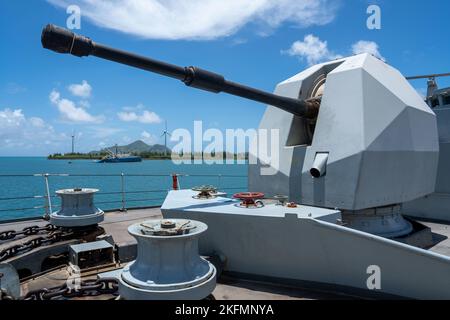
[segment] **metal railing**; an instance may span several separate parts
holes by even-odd
[[[167,194],[172,188],[172,180],[175,176],[179,187],[189,188],[199,184],[214,184],[219,190],[226,191],[243,191],[247,188],[244,184],[236,185],[235,182],[231,183],[224,183],[224,179],[236,178],[247,179],[247,175],[219,174],[173,174],[169,175],[157,174],[68,174],[40,173],[38,174],[10,174],[0,175],[0,186],[2,191],[7,191],[7,186],[3,185],[1,178],[36,178],[41,177],[43,180],[43,194],[37,195],[14,195],[0,196],[0,222],[15,220],[22,220],[39,218],[43,216],[47,216],[61,206],[58,203],[60,198],[52,192],[52,179],[59,178],[68,178],[73,177],[82,178],[97,178],[100,180],[107,178],[118,178],[119,186],[112,191],[104,191],[100,190],[96,195],[95,204],[106,211],[121,211],[125,212],[130,209],[154,207],[161,205]],[[132,178],[137,177],[145,179],[163,179],[159,184],[164,186],[160,188],[140,190],[139,183],[127,183],[127,178]],[[24,206],[12,207],[3,204],[11,201],[16,202],[20,202]],[[189,178],[196,178],[196,183],[189,182]],[[28,211],[32,212],[31,216],[23,213]],[[92,185],[92,179],[89,184],[87,182],[84,186]],[[36,205],[36,201],[43,201],[43,203]],[[10,212],[9,216],[5,217],[4,214]],[[142,205],[135,205],[138,203],[145,203]],[[16,212],[21,212],[18,214],[12,214]],[[72,185],[68,188],[76,187]],[[53,190],[59,189],[58,187]]]

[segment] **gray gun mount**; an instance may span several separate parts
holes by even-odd
[[[80,57],[93,55],[97,57],[116,62],[159,74],[180,80],[188,86],[216,93],[224,92],[245,98],[274,106],[300,117],[304,117],[310,119],[314,119],[317,115],[320,103],[318,99],[313,99],[308,101],[281,96],[255,89],[248,86],[226,80],[222,75],[205,70],[194,66],[182,67],[109,47],[95,42],[88,38],[74,33],[66,29],[52,25],[48,25],[43,29],[41,40],[43,47],[59,53],[70,54]]]

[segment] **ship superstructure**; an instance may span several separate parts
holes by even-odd
[[[126,299],[184,298],[191,287],[193,297],[210,299],[217,279],[220,287],[221,277],[259,280],[311,289],[367,296],[424,299],[450,299],[450,244],[446,240],[445,223],[424,223],[423,218],[450,222],[450,211],[445,193],[450,170],[448,164],[447,136],[450,126],[447,116],[448,91],[436,89],[431,82],[426,102],[398,70],[369,54],[351,56],[313,66],[278,84],[273,94],[227,80],[221,75],[195,67],[181,67],[105,46],[61,28],[50,25],[43,30],[42,44],[47,49],[80,57],[94,56],[175,78],[192,87],[216,93],[223,92],[268,104],[259,129],[278,130],[280,139],[280,167],[275,167],[253,154],[258,161],[249,165],[248,192],[228,195],[209,185],[181,190],[174,175],[173,186],[160,209],[163,218],[133,224],[128,231],[137,239],[134,253],[121,249],[117,238],[110,238],[98,225],[64,228],[53,226],[39,227],[32,232],[59,232],[57,237],[48,234],[37,242],[31,242],[2,253],[13,266],[18,260],[16,253],[40,247],[44,242],[63,250],[61,240],[83,242],[84,246],[75,248],[73,243],[68,243],[72,267],[89,260],[89,265],[115,263],[110,253],[116,248],[116,260],[136,260],[130,264],[116,266],[112,271],[96,273],[97,280],[83,286],[110,293],[121,287]],[[176,260],[176,266],[185,265],[183,272],[174,272]],[[12,283],[17,283],[14,272],[8,269]],[[428,197],[433,197],[433,205],[427,204]],[[46,291],[43,296],[53,296]]]

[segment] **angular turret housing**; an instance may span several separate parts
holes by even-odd
[[[260,176],[260,170],[264,165],[259,164],[250,167],[249,186],[270,194],[279,194],[280,190],[299,202],[310,205],[348,210],[358,210],[397,204],[432,193],[434,189],[439,152],[438,137],[435,114],[399,71],[369,54],[362,54],[314,66],[278,85],[274,93],[294,98],[307,98],[318,79],[326,78],[318,117],[314,127],[306,120],[269,106],[259,128],[280,129],[280,171],[273,176]],[[324,175],[313,177],[315,161],[319,157],[322,165],[327,154]]]

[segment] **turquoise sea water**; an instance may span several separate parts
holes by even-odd
[[[138,192],[126,194],[126,208],[157,205],[161,204],[167,192],[172,186],[172,180],[170,175],[174,173],[188,175],[179,178],[181,188],[189,188],[197,185],[212,184],[230,193],[247,190],[247,165],[243,164],[223,165],[209,165],[205,164],[187,165],[175,165],[172,161],[156,160],[150,160],[137,163],[107,163],[101,164],[88,160],[72,160],[72,164],[65,160],[48,160],[43,157],[0,157],[0,220],[7,220],[20,218],[42,216],[45,212],[45,208],[33,208],[42,206],[46,203],[44,198],[20,199],[11,199],[9,198],[42,196],[46,194],[45,182],[43,176],[32,176],[36,174],[69,174],[69,176],[49,176],[50,194],[55,195],[55,190],[79,187],[101,189],[95,198],[97,206],[104,210],[121,208],[122,194],[114,194],[121,191],[121,173],[125,173],[124,184],[126,192]],[[59,200],[56,196],[52,198],[53,211],[58,210]],[[145,176],[147,175],[163,175],[161,176]],[[218,175],[222,175],[219,179]]]

